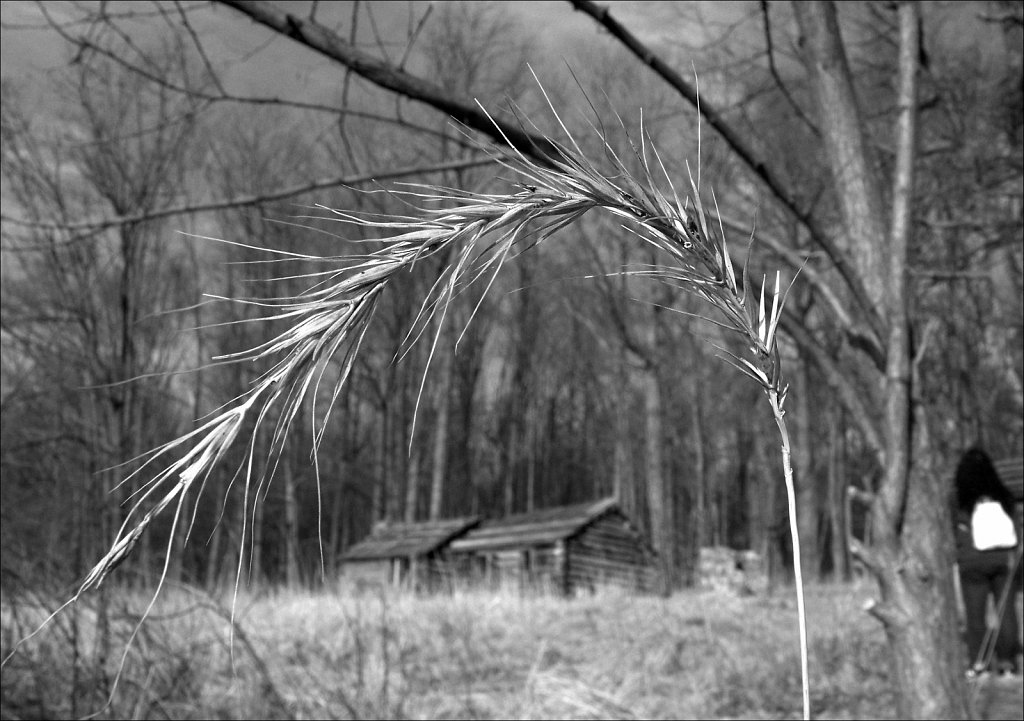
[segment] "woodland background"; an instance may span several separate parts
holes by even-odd
[[[408,205],[382,190],[391,182],[432,183],[484,192],[508,182],[471,142],[476,135],[422,104],[383,93],[354,73],[318,60],[225,7],[202,3],[74,4],[9,2],[2,5],[5,54],[2,93],[2,375],[0,471],[3,588],[69,589],[105,551],[145,475],[121,484],[139,454],[191,429],[196,420],[240,394],[262,369],[210,363],[270,337],[255,308],[209,298],[282,296],[305,289],[315,258],[270,263],[265,248],[329,257],[372,247],[319,206],[374,213],[409,213]],[[309,418],[300,418],[261,503],[246,505],[234,476],[243,448],[211,477],[199,501],[190,500],[191,536],[155,525],[119,571],[126,583],[151,584],[170,548],[169,579],[214,588],[232,584],[240,561],[249,584],[319,585],[322,551],[331,578],[339,555],[380,520],[501,515],[618,493],[628,514],[648,528],[652,512],[664,514],[673,538],[667,552],[677,587],[692,582],[695,553],[703,544],[751,548],[766,554],[778,575],[788,567],[787,523],[777,436],[758,389],[714,356],[722,334],[692,299],[617,272],[652,259],[618,240],[616,223],[595,214],[510,264],[484,298],[478,289],[456,299],[443,325],[431,324],[418,344],[406,337],[439,262],[430,258],[391,286],[322,439],[317,485]],[[950,479],[959,452],[978,441],[996,457],[1019,454],[1024,437],[1024,315],[1023,304],[1021,3],[924,3],[918,170],[909,272],[911,320],[937,471]],[[557,130],[527,60],[564,119],[599,158],[589,101],[621,141],[612,107],[635,138],[642,121],[673,176],[686,178],[686,162],[714,192],[731,244],[743,247],[752,233],[751,278],[774,271],[784,250],[817,263],[805,234],[688,106],[570,8],[548,3],[353,3],[308,6],[305,10],[364,50],[510,120],[509,100],[545,131]],[[695,70],[702,96],[715,103],[821,216],[837,215],[823,159],[809,150],[818,135],[788,3],[612,3],[678,66]],[[805,570],[811,578],[849,578],[853,565],[844,537],[871,533],[844,489],[874,490],[882,472],[820,365],[789,347],[787,366]],[[886,3],[842,3],[840,21],[875,154],[884,169],[892,164],[896,25]],[[786,312],[854,375],[849,341],[798,277]],[[251,524],[252,545],[238,543],[244,513]]]

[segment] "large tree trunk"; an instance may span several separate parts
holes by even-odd
[[[928,459],[930,450],[923,412],[919,405],[915,417],[914,455],[918,458],[910,475],[900,543],[893,548],[883,547],[876,557],[883,561],[874,568],[881,587],[881,601],[871,610],[882,622],[893,653],[893,669],[900,693],[900,713],[902,718],[970,718],[964,675],[965,662],[957,621],[955,592],[951,570],[955,555],[947,528],[953,527],[948,504],[934,501],[949,496],[946,480],[934,471]]]
[[[931,453],[921,412],[912,432],[911,360],[906,281],[908,239],[911,228],[916,119],[916,80],[919,52],[919,8],[908,2],[899,6],[900,41],[899,115],[891,232],[886,232],[878,173],[869,160],[863,125],[837,23],[835,7],[831,2],[798,2],[793,4],[818,106],[820,123],[842,211],[848,246],[873,302],[883,310],[887,323],[885,374],[879,379],[883,392],[882,436],[884,448],[878,449],[883,478],[871,509],[874,540],[872,547],[854,546],[854,550],[879,581],[881,599],[871,610],[882,622],[893,653],[893,675],[900,691],[900,718],[962,718],[966,716],[962,656],[955,620],[945,487],[926,466]]]
[[[831,168],[843,221],[842,250],[851,258],[866,289],[871,302],[877,304],[883,295],[884,280],[886,276],[883,253],[885,233],[884,206],[877,177],[877,168],[871,157],[849,67],[832,2],[798,2],[792,3],[801,34],[800,42],[809,71],[817,103],[818,118]]]

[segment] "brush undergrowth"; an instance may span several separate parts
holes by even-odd
[[[609,591],[571,600],[498,591],[463,591],[434,597],[404,594],[274,591],[238,598],[233,626],[230,622],[230,594],[220,599],[175,589],[164,594],[128,651],[119,684],[109,706],[103,707],[127,641],[151,596],[116,592],[117,606],[110,611],[112,651],[98,664],[96,610],[81,602],[59,617],[63,632],[40,636],[10,661],[2,676],[3,718],[69,718],[99,711],[97,718],[537,718],[794,718],[792,697],[799,692],[798,645],[792,633],[793,602],[788,593],[740,598],[720,592],[683,592],[668,598],[640,597]],[[823,586],[808,589],[813,704],[820,718],[893,718],[894,698],[882,632],[858,607],[870,590]],[[2,602],[2,643],[4,652],[49,612],[38,600],[7,599]]]

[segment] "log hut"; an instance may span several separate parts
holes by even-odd
[[[523,589],[568,594],[595,590],[598,586],[611,585],[638,591],[652,590],[655,579],[655,553],[645,537],[625,515],[613,497],[581,504],[545,509],[484,522],[450,543],[451,557],[460,574],[475,582],[494,586],[509,585]]]
[[[348,549],[342,556],[342,575],[346,582],[358,588],[369,586],[383,586],[404,587],[416,590],[435,590],[450,586],[451,576],[447,555],[449,542],[467,532],[479,523],[479,517],[468,517],[437,521],[410,523],[379,523],[367,538]]]

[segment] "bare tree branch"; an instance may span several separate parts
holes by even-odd
[[[889,250],[885,265],[888,272],[885,289],[886,313],[890,319],[887,346],[890,350],[886,365],[885,400],[884,410],[888,432],[884,482],[879,490],[881,502],[873,511],[873,517],[879,522],[883,534],[895,534],[899,532],[908,493],[912,440],[910,423],[906,421],[907,409],[914,407],[911,392],[913,351],[911,347],[907,284],[909,245],[913,216],[916,147],[917,143],[917,105],[920,37],[919,10],[913,3],[902,3],[898,10],[900,29],[898,90],[897,155],[893,172],[892,217],[888,242]]]
[[[500,142],[513,144],[528,155],[546,161],[561,154],[549,141],[492,118],[481,111],[459,102],[431,83],[393,67],[360,51],[327,28],[281,11],[267,3],[248,0],[219,0],[259,22],[341,63],[363,77],[386,89],[428,104],[447,113],[469,127],[484,132]],[[861,307],[867,320],[867,327],[854,333],[857,347],[864,349],[876,365],[884,361],[884,352],[877,333],[882,324],[869,303],[863,287],[845,258],[813,217],[801,209],[795,199],[762,161],[748,148],[714,108],[702,102],[699,106],[702,114],[726,139],[745,163],[763,180],[786,207],[806,226],[834,263]],[[612,18],[607,11],[586,0],[570,0],[575,7],[591,14],[696,106],[698,101],[696,91]]]
[[[37,229],[73,232],[111,227],[153,220],[181,214],[205,212],[277,201],[323,189],[348,185],[355,185],[413,175],[464,169],[495,163],[494,157],[478,157],[465,160],[451,161],[430,166],[417,166],[351,177],[326,179],[285,189],[274,193],[250,195],[207,203],[181,205],[137,214],[69,224],[28,221],[1,214],[2,221]]]
[[[180,2],[177,0],[174,3],[179,15],[181,23],[186,30],[196,49],[210,78],[222,95],[227,94],[208,56],[200,39],[190,23],[186,9],[182,7]]]
[[[467,106],[451,98],[440,88],[357,50],[353,42],[344,40],[328,29],[310,20],[304,21],[281,11],[266,3],[222,0],[227,4],[263,24],[342,63],[346,68],[346,80],[352,71],[387,89],[431,105],[502,142],[510,141],[534,157],[546,158],[547,152],[532,153],[528,150],[545,148],[551,141],[531,136],[520,129],[498,123],[478,109]],[[586,0],[573,1],[574,7],[592,15],[685,97],[692,102],[733,147],[741,157],[769,186],[784,205],[807,225],[842,273],[845,261],[836,249],[829,250],[830,242],[824,232],[817,230],[809,213],[804,213],[762,162],[754,156],[716,110],[705,102],[697,103],[697,91],[638,41],[603,9]],[[827,282],[815,271],[805,268],[805,275],[823,298],[854,346],[864,350],[878,367],[884,364],[884,352],[874,327],[860,327]],[[188,205],[161,211],[160,216],[248,205],[260,201],[255,196],[198,206]],[[763,238],[764,242],[777,254],[797,269],[806,266],[798,254],[776,239]],[[338,178],[287,190],[261,200],[274,200],[345,183]],[[199,96],[211,101],[228,99],[240,102],[257,102],[269,104],[292,104],[278,99],[245,98],[201,93]],[[128,63],[127,67],[155,82],[167,85],[167,79]],[[125,65],[124,60],[84,39],[77,40]],[[91,228],[106,225],[111,221],[99,221],[70,226]],[[180,92],[196,93],[189,88],[175,87]],[[346,181],[353,184],[367,179],[362,178]],[[339,113],[335,108],[315,108]],[[392,175],[382,175],[377,178],[396,177]]]
[[[94,26],[100,23],[112,26],[112,20],[124,18],[136,19],[136,15],[128,14],[93,16],[71,23],[61,23],[42,10],[49,24],[42,26],[53,30],[77,50],[76,58],[86,52],[94,52],[113,61],[133,73],[138,74],[154,84],[210,104],[220,102],[283,107],[337,115],[342,118],[350,116],[394,125],[419,133],[440,137],[464,147],[472,147],[471,143],[457,134],[451,135],[441,130],[417,124],[403,118],[328,104],[275,97],[250,96],[229,92],[224,86],[208,58],[187,18],[187,13],[196,7],[183,7],[178,3],[178,9],[185,32],[191,37],[211,81],[218,92],[209,92],[197,87],[189,87],[173,81],[157,68],[149,69],[127,59],[120,54],[90,39],[85,35],[71,35],[66,28],[88,23]],[[141,58],[148,59],[139,49],[134,48]],[[124,35],[115,28],[119,35]]]
[[[781,239],[759,231],[756,235],[757,242],[765,245],[775,254],[795,269],[799,269],[803,279],[811,285],[831,311],[852,346],[859,348],[871,356],[875,364],[880,366],[884,364],[884,356],[875,342],[870,329],[862,326],[850,315],[849,310],[836,293],[829,280],[817,270],[795,250]],[[719,222],[726,228],[742,234],[751,232],[747,225],[729,217],[720,215],[709,211],[708,215]],[[734,262],[742,267],[745,260],[737,255],[737,250],[733,246]]]
[[[767,0],[761,0],[760,5],[763,22],[769,70],[784,98],[801,120],[815,136],[821,137],[820,131],[805,113],[789,92],[778,71],[774,58],[774,50],[771,30],[770,17]]]
[[[405,65],[417,40],[431,15],[434,8],[433,4],[429,4],[417,23],[414,29],[409,32],[409,38],[403,55],[399,62],[398,67],[400,70],[404,70]]]
[[[526,155],[547,165],[563,155],[557,144],[545,137],[527,132],[517,125],[494,118],[478,107],[462,103],[449,96],[443,89],[428,81],[400,70],[359,50],[326,27],[280,10],[272,4],[255,0],[218,0],[223,4],[235,9],[257,22],[350,68],[359,75],[381,87],[404,96],[427,104],[447,114],[468,128],[481,132],[499,143],[513,146]]]
[[[878,347],[878,352],[870,354],[873,359],[885,354],[879,339],[883,324],[867,294],[865,287],[848,260],[814,216],[805,209],[796,196],[733,128],[724,118],[720,111],[705,100],[698,100],[697,90],[611,15],[607,7],[602,7],[589,0],[568,0],[574,8],[590,16],[682,96],[691,103],[722,137],[740,159],[768,188],[780,203],[809,230],[814,241],[824,249],[853,295],[875,337],[873,341]]]

